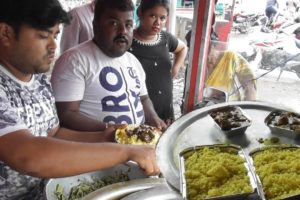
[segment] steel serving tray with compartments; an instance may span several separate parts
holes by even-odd
[[[300,150],[300,146],[296,145],[272,145],[270,146],[266,146],[257,148],[252,150],[249,154],[248,159],[252,168],[252,172],[254,172],[255,178],[258,188],[258,192],[262,200],[268,200],[271,198],[273,199],[288,200],[299,200],[300,196],[299,185],[295,184],[293,184],[293,188],[289,188],[292,190],[297,190],[296,194],[287,195],[287,197],[284,193],[285,197],[273,197],[268,198],[268,195],[266,194],[266,190],[275,191],[279,189],[274,190],[267,188],[266,187],[276,187],[276,181],[274,178],[271,182],[273,183],[265,187],[263,181],[260,179],[258,170],[257,169],[257,164],[255,167],[255,162],[254,158],[257,154],[262,153],[267,150],[273,149],[276,151],[287,150],[292,151],[296,150],[298,151]],[[274,172],[274,174],[269,174],[269,177],[278,176],[280,176],[280,181],[284,180],[285,172],[281,171],[279,166],[279,162],[284,163],[286,163],[288,167],[290,163],[290,160],[285,160],[285,158],[280,157],[282,158],[278,159],[275,154],[274,156],[269,156],[266,158],[267,160],[261,167],[265,168],[272,169],[271,172]],[[300,176],[300,172],[297,167],[295,168],[291,168],[291,170],[294,170],[297,174],[294,176]],[[275,163],[274,167],[271,166],[272,160],[269,160],[273,158],[273,163]],[[283,185],[280,185],[280,189],[287,188]],[[283,193],[287,191],[282,192],[284,191],[279,190]],[[297,160],[296,156],[294,160]],[[289,192],[296,193],[292,191],[291,191]],[[274,196],[274,191],[273,194]]]
[[[273,105],[269,103],[259,102],[243,102],[231,102],[223,103],[195,110],[177,119],[164,133],[161,137],[156,147],[156,151],[157,161],[162,174],[170,185],[179,191],[180,191],[180,165],[179,154],[185,149],[199,145],[226,144],[234,144],[240,146],[245,152],[247,155],[253,149],[264,146],[264,144],[260,143],[258,139],[269,139],[275,136],[264,122],[265,118],[273,111],[278,109],[287,110],[280,105]],[[216,126],[213,119],[208,114],[214,109],[222,108],[228,106],[239,106],[251,118],[252,122],[251,124],[243,134],[236,134],[232,136],[228,136],[218,128]],[[300,140],[291,138],[284,135],[277,135],[278,138],[281,144],[300,144]]]
[[[215,125],[227,135],[230,136],[230,135],[243,134],[246,130],[251,124],[251,120],[249,116],[238,106],[228,106],[226,107],[225,107],[214,109],[209,112],[209,114],[213,119],[215,123]]]
[[[279,135],[283,135],[291,138],[296,139],[300,137],[300,115],[293,112],[290,112],[282,110],[273,110],[265,119],[265,123],[273,133]]]
[[[249,182],[245,185],[249,184],[252,190],[251,192],[243,192],[235,194],[229,194],[220,196],[208,197],[203,200],[240,200],[257,199],[259,198],[258,191],[256,183],[255,176],[251,170],[250,164],[248,161],[247,157],[242,148],[236,145],[216,144],[214,145],[204,145],[192,147],[188,148],[184,150],[179,154],[180,164],[180,190],[184,200],[188,200],[188,187],[189,187],[185,174],[186,170],[185,165],[186,161],[189,157],[195,153],[200,151],[206,148],[211,149],[218,149],[222,152],[233,154],[238,156],[244,160],[244,166],[247,173],[244,175],[249,177]],[[216,170],[212,170],[215,172],[209,176],[211,177],[217,174],[221,175],[224,174],[226,175],[226,166],[222,166],[226,163],[220,163],[220,167],[221,166],[225,167],[219,169],[216,165]],[[223,183],[227,184],[226,178],[229,181],[233,179],[234,173],[230,174],[230,178],[228,177],[221,177],[220,180]],[[227,172],[232,173],[229,169]],[[240,188],[242,190],[246,188]],[[205,173],[208,174],[208,171]],[[222,184],[218,185],[221,186]],[[201,162],[201,157],[200,160]]]

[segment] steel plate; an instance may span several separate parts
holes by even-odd
[[[105,176],[113,175],[117,172],[124,171],[122,172],[127,172],[130,167],[130,171],[128,174],[130,179],[146,178],[146,177],[143,172],[136,163],[130,162],[129,162],[125,164],[121,164],[111,168],[104,170],[93,172],[83,174],[75,176],[60,178],[50,179],[46,185],[45,190],[45,195],[47,199],[48,200],[57,200],[54,194],[55,189],[57,184],[60,184],[64,189],[64,193],[67,197],[68,196],[71,189],[73,187],[79,184],[80,182],[85,181],[90,182],[94,180],[94,178],[101,178]]]
[[[183,116],[172,124],[161,137],[156,147],[157,161],[163,176],[164,176],[169,184],[180,191],[179,154],[180,152],[189,147],[200,145],[220,144],[225,143],[235,144],[241,146],[247,155],[253,149],[264,146],[258,142],[259,137],[265,139],[274,137],[269,128],[265,125],[264,120],[271,111],[278,109],[290,111],[279,105],[270,105],[270,103],[258,102],[251,102],[246,101],[242,102],[232,102],[219,104],[195,110]],[[245,132],[245,134],[228,136],[214,125],[214,121],[208,114],[211,110],[232,105],[240,106],[243,110],[252,120],[252,124]],[[290,144],[300,144],[300,140],[296,140],[283,136],[276,135],[280,140],[281,143]]]
[[[121,200],[162,200],[183,200],[182,196],[176,191],[171,188],[165,183],[165,184],[148,189],[139,191],[131,194],[119,200]]]
[[[162,185],[166,184],[166,182],[164,178],[146,178],[144,179],[138,179],[125,182],[118,183],[106,186],[91,193],[84,197],[82,200],[114,200],[119,199],[131,193]]]

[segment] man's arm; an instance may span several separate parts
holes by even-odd
[[[33,176],[48,178],[70,176],[92,171],[108,168],[118,164],[126,162],[130,160],[137,162],[147,175],[159,174],[159,170],[155,160],[155,149],[151,147],[145,147],[130,145],[123,145],[111,143],[89,143],[71,142],[49,137],[35,137],[27,130],[20,130],[1,136],[0,139],[0,159],[12,168],[20,172]]]
[[[103,122],[98,121],[88,117],[80,112],[79,109],[80,105],[80,101],[74,101],[72,102],[56,102],[56,105],[58,113],[59,118],[62,125],[66,127],[74,130],[83,131],[104,131],[107,126],[107,124]]]
[[[150,99],[148,95],[146,95],[139,97],[141,98],[141,102],[143,106],[145,116],[145,120],[146,124],[157,127],[162,129],[166,129],[167,127],[167,126],[164,121],[160,119],[155,110],[151,100]]]
[[[117,129],[113,126],[110,126],[110,127],[104,130],[105,131],[89,132],[80,132],[73,130],[72,130],[65,128],[58,128],[51,133],[49,133],[49,136],[54,137],[60,139],[76,142],[85,142],[89,143],[106,142],[115,142],[115,129]]]
[[[250,101],[254,101],[256,100],[257,88],[256,83],[255,76],[247,60],[246,60],[239,54],[237,54],[238,61],[236,67],[236,71],[237,77],[239,81],[243,88],[244,92],[244,100]]]
[[[245,100],[250,101],[256,101],[257,97],[256,96],[257,91],[256,88],[256,83],[255,85],[254,81],[252,81],[244,85],[243,88],[245,91]]]

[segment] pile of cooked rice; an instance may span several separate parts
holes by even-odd
[[[202,200],[206,198],[229,195],[237,194],[252,193],[253,189],[250,184],[249,176],[247,174],[248,172],[245,166],[245,160],[235,152],[225,152],[216,147],[212,148],[206,147],[205,148],[198,150],[195,152],[185,160],[185,176],[187,188],[187,195],[189,200]]]
[[[279,200],[291,196],[300,194],[300,148],[280,148],[272,147],[258,152],[253,154],[253,159],[255,168],[258,175],[262,184],[266,199],[271,200]]]

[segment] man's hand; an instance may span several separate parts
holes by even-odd
[[[103,132],[103,133],[105,136],[107,142],[116,142],[115,139],[115,133],[117,129],[121,129],[126,127],[128,125],[126,124],[108,124],[108,128],[106,128]]]
[[[156,127],[163,131],[167,129],[168,125],[162,120],[159,118],[155,120]]]
[[[108,128],[103,131],[104,136],[105,134],[104,138],[105,137],[107,142],[115,142],[115,135],[116,127],[114,126],[109,126]]]
[[[166,129],[167,127],[167,126],[163,120],[159,118],[159,117],[155,111],[155,110],[151,101],[148,95],[146,95],[141,97],[141,100],[143,107],[145,115],[145,123],[152,126],[156,127],[162,130]]]
[[[168,125],[164,122],[166,121],[164,121],[157,116],[157,117],[152,118],[152,120],[145,121],[147,122],[145,123],[151,126],[157,127],[159,129],[163,131],[167,129]]]
[[[152,176],[161,174],[158,166],[156,162],[155,150],[154,146],[145,146],[131,145],[128,153],[129,159],[130,160],[138,163],[140,167],[144,172],[147,176]]]
[[[172,119],[166,119],[165,122],[167,127],[168,127],[176,120]]]

